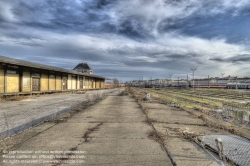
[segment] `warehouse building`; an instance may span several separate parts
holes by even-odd
[[[25,61],[7,57],[0,55],[0,94],[12,93],[39,92],[49,92],[64,91],[73,90],[94,89],[105,88],[105,79],[104,77],[84,72],[84,69],[82,73],[81,70],[69,70],[61,68]]]

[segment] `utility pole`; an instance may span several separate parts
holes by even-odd
[[[193,72],[193,92],[194,90],[194,71],[198,68],[190,68]]]
[[[237,82],[237,75],[236,78],[236,89],[238,89]]]
[[[170,78],[170,85],[171,83],[171,76],[174,74],[169,74]]]
[[[186,90],[188,87],[188,74],[187,76],[187,80],[186,85]]]
[[[196,76],[197,82],[197,87],[199,90],[199,80]]]
[[[178,78],[178,89],[179,87],[179,76]]]
[[[208,89],[210,87],[210,83],[209,76],[208,74]]]
[[[225,73],[221,73],[222,77],[222,79]]]
[[[141,86],[144,87],[143,75],[142,77],[142,81]]]

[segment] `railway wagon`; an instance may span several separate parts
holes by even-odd
[[[228,89],[236,89],[236,85],[237,87],[237,89],[250,89],[250,84],[248,83],[237,83],[239,84],[233,83],[228,83],[226,87]]]
[[[228,84],[208,84],[210,85],[206,84],[196,84],[198,85],[194,85],[195,88],[226,88],[226,85]],[[193,87],[193,86],[192,84],[191,87]]]

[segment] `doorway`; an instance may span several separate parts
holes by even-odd
[[[64,78],[62,83],[63,87],[63,90],[67,90],[67,80],[65,79]]]
[[[40,78],[32,78],[32,91],[40,91]]]
[[[83,81],[80,81],[80,85],[79,83],[80,86],[80,89],[83,89]]]

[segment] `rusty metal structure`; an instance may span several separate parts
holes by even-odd
[[[229,160],[239,166],[249,166],[250,164],[250,140],[249,140],[245,138],[234,135],[205,135],[207,136],[203,136],[199,137],[199,141],[207,148],[219,154],[220,158],[225,161],[225,160]]]

